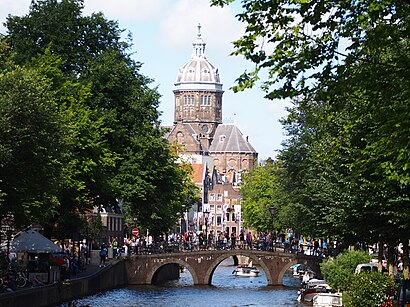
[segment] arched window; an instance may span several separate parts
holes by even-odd
[[[177,143],[179,144],[183,144],[184,142],[184,134],[182,132],[178,132],[177,135]]]

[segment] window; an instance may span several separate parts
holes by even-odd
[[[209,197],[210,202],[211,201],[215,201],[215,194],[213,193],[211,193]]]
[[[222,224],[222,216],[221,215],[217,215],[216,220],[216,222],[217,226],[223,225]]]
[[[193,106],[194,104],[195,98],[194,100],[194,95],[185,95],[184,98],[184,105],[187,106]]]
[[[177,134],[177,143],[179,144],[183,144],[184,142],[184,135],[183,133],[179,131]]]
[[[226,137],[225,135],[220,135],[219,138],[219,142],[224,142],[224,141]]]
[[[226,221],[229,222],[230,220],[230,213],[226,213]]]
[[[222,205],[217,205],[217,211],[221,211],[222,209]]]
[[[223,194],[219,193],[217,195],[217,201],[222,201],[222,195]]]
[[[210,205],[210,210],[211,212],[215,212],[215,205]]]
[[[210,95],[201,95],[200,98],[200,105],[203,106],[211,106],[212,98]]]

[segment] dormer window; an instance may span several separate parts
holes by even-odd
[[[224,142],[224,141],[226,137],[225,135],[220,135],[219,138],[219,142]]]

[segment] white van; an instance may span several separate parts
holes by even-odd
[[[378,264],[376,263],[371,263],[373,262],[369,263],[358,264],[355,270],[355,273],[358,274],[362,272],[366,272],[373,271],[377,272],[378,270]]]

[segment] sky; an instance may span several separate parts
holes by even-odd
[[[264,98],[264,92],[258,87],[242,92],[234,93],[230,88],[235,84],[235,80],[243,71],[252,69],[253,64],[240,57],[229,55],[233,50],[232,42],[241,37],[245,26],[239,22],[235,16],[241,10],[239,4],[222,8],[210,6],[210,0],[85,0],[83,15],[89,15],[94,12],[101,11],[107,19],[117,21],[121,29],[126,29],[125,33],[131,33],[133,38],[133,46],[131,50],[134,60],[142,63],[141,73],[153,80],[151,87],[157,87],[161,97],[159,109],[162,113],[161,120],[163,125],[172,125],[174,113],[174,97],[172,92],[179,69],[191,59],[192,49],[192,44],[196,38],[199,24],[201,25],[201,35],[206,44],[206,57],[219,71],[224,91],[222,116],[224,124],[235,123],[244,135],[249,137],[249,142],[259,154],[259,161],[264,160],[270,157],[274,158],[281,147],[281,143],[285,138],[279,119],[286,116],[286,107],[290,106],[289,102],[282,100],[271,101]],[[26,15],[29,11],[30,0],[0,0],[0,33],[6,34],[6,30],[3,24],[9,14],[19,16]]]

